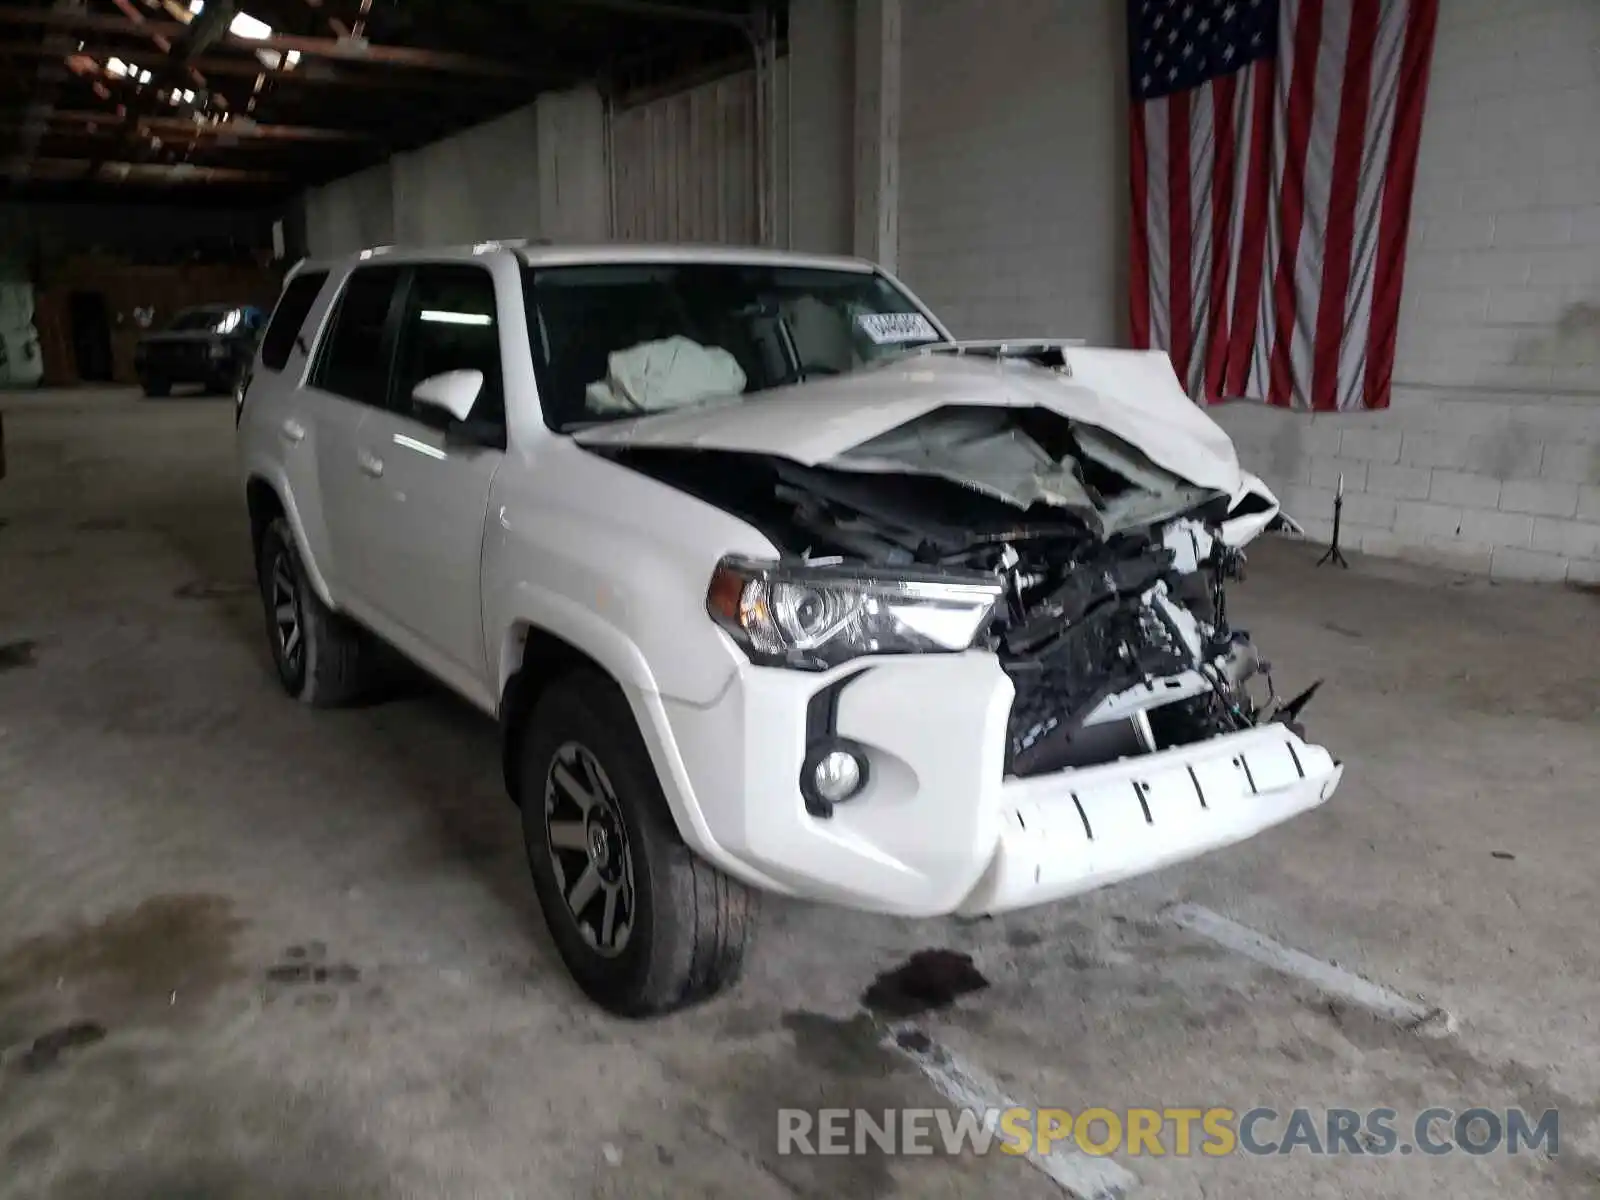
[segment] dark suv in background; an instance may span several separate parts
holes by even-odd
[[[135,349],[135,371],[146,396],[166,396],[175,383],[199,383],[208,391],[229,392],[253,358],[264,321],[264,313],[256,307],[219,304],[192,307],[179,311],[164,329],[141,336]]]

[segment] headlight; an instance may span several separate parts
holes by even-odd
[[[1001,584],[984,576],[921,572],[873,572],[855,568],[804,563],[763,564],[730,557],[718,564],[708,592],[709,614],[735,639],[755,663],[820,671],[861,655],[948,652],[968,650],[987,623],[1002,593]]]

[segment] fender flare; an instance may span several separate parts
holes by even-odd
[[[558,593],[524,581],[517,583],[506,616],[497,623],[503,628],[499,654],[499,691],[503,695],[513,676],[521,670],[527,631],[536,629],[557,639],[591,660],[625,689],[653,693],[658,690],[656,680],[641,650],[622,630],[593,611]]]
[[[311,584],[319,599],[332,610],[338,611],[339,606],[335,603],[325,577],[310,551],[300,511],[280,471],[252,464],[247,477],[247,492],[251,484],[260,483],[269,489],[277,500],[289,525],[301,563]]]
[[[720,853],[694,798],[687,771],[674,743],[654,674],[636,643],[620,628],[571,599],[524,582],[517,584],[517,600],[502,624],[500,659],[500,719],[504,781],[513,803],[519,802],[520,733],[537,692],[526,687],[522,668],[529,632],[536,631],[550,636],[573,652],[571,662],[589,665],[605,674],[623,693],[655,771],[670,816],[681,837],[692,848],[715,859]]]

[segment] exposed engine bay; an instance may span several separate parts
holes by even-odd
[[[1041,408],[946,408],[871,440],[824,466],[807,466],[776,455],[663,447],[607,447],[594,451],[730,512],[761,530],[786,557],[809,563],[949,573],[953,579],[1001,581],[1003,598],[976,644],[992,650],[1015,686],[1005,759],[1007,775],[1029,776],[1165,749],[1277,719],[1293,722],[1311,693],[1283,705],[1274,694],[1269,670],[1245,635],[1230,628],[1225,586],[1242,573],[1244,555],[1218,535],[1222,522],[1241,513],[1232,497],[1187,483],[1112,435]],[[1267,687],[1258,703],[1249,685],[1258,676]]]

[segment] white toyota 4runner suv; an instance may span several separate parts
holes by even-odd
[[[556,947],[584,991],[616,1013],[658,1013],[707,996],[736,978],[763,890],[898,915],[986,914],[1057,900],[1237,841],[1324,802],[1342,769],[1295,721],[1303,699],[1282,703],[1248,638],[1228,626],[1222,588],[1278,507],[1217,425],[1185,396],[1165,355],[1047,343],[960,343],[897,281],[863,261],[701,248],[549,248],[496,243],[449,250],[377,250],[292,272],[237,402],[241,461],[271,648],[283,687],[311,705],[336,705],[361,691],[376,636],[501,722],[505,781],[520,810],[531,874]]]

